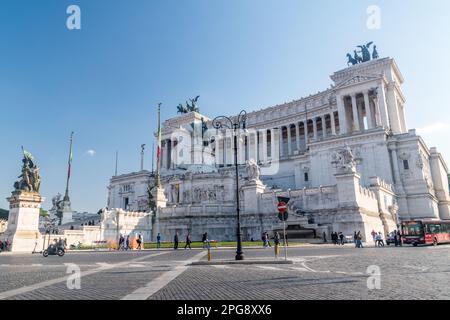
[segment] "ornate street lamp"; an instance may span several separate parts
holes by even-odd
[[[244,260],[244,255],[242,249],[242,241],[240,221],[240,210],[239,187],[238,157],[238,150],[237,143],[238,135],[240,130],[246,130],[247,111],[242,110],[237,117],[231,118],[225,116],[221,116],[217,117],[213,120],[212,124],[215,129],[224,129],[224,128],[233,130],[234,142],[234,157],[235,167],[236,189],[236,201],[237,223],[237,243],[236,260]]]

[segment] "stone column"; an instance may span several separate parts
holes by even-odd
[[[379,106],[381,119],[381,124],[384,128],[389,129],[390,129],[390,124],[389,115],[387,109],[386,95],[385,93],[384,84],[380,83],[378,88],[377,91],[377,97],[378,97],[377,101]]]
[[[300,150],[300,137],[299,122],[296,122],[295,126],[296,134],[296,142],[297,152],[301,151]]]
[[[278,155],[276,154],[277,134],[275,133],[278,131],[272,128],[273,129],[270,129],[271,135],[271,155],[272,161],[277,160],[278,160],[279,156],[279,153]]]
[[[280,126],[279,129],[279,142],[280,158],[284,156],[284,152],[283,137],[283,126]]]
[[[305,149],[307,149],[307,146],[309,142],[308,139],[308,120],[305,120],[304,124],[305,140]]]
[[[292,143],[291,139],[292,141],[291,132],[291,126],[290,123],[287,127],[287,131],[288,147],[288,154],[286,155],[290,156],[292,153]]]
[[[326,138],[326,122],[325,115],[323,115],[321,116],[322,124],[322,128],[323,138]]]
[[[352,94],[351,97],[352,108],[353,118],[353,122],[355,131],[360,131],[359,118],[358,114],[358,110],[356,100],[356,94]]]
[[[267,129],[264,129],[263,136],[263,159],[262,159],[264,163],[266,163],[268,159],[267,154]]]
[[[371,110],[370,102],[369,97],[369,93],[368,91],[364,91],[364,103],[367,117],[368,129],[372,129],[373,127],[373,118]]]
[[[337,103],[338,113],[340,132],[340,134],[346,134],[348,131],[348,125],[351,125],[346,123],[346,114],[344,101],[344,97],[339,95],[336,97]]]
[[[316,140],[317,140],[318,137],[317,132],[317,119],[315,116],[313,119],[313,139]]]
[[[390,127],[393,132],[397,134],[402,133],[403,133],[400,117],[399,110],[399,105],[397,101],[397,96],[395,88],[395,82],[392,82],[388,84],[387,89],[386,96],[388,103],[388,111],[390,122]]]
[[[335,121],[334,113],[333,111],[330,115],[331,127],[331,131],[333,136],[337,135],[336,134],[336,132]]]
[[[215,145],[216,143],[216,150],[215,155],[216,165],[219,166],[223,163],[223,154],[222,139],[216,136]]]
[[[228,137],[225,135],[223,138],[223,152],[224,156],[223,161],[224,166],[227,166],[229,161],[230,155],[228,151]]]
[[[378,99],[376,98],[372,98],[371,101],[372,105],[373,104],[375,112],[375,115],[373,116],[375,121],[375,127],[380,127],[382,123],[381,118],[380,112],[380,108],[378,103]]]
[[[391,159],[393,167],[393,173],[394,183],[396,187],[396,191],[399,192],[404,193],[400,173],[397,156],[396,147],[391,145],[389,148],[391,152]]]
[[[245,162],[245,136],[238,132],[237,135],[237,152],[238,152],[237,156],[237,160],[238,164],[246,163]]]
[[[258,164],[258,131],[255,131],[254,136],[253,134],[254,138],[254,159]]]

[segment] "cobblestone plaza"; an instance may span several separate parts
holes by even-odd
[[[186,300],[292,300],[367,299],[372,300],[449,299],[450,246],[426,247],[395,247],[355,249],[350,243],[342,247],[327,245],[292,247],[288,249],[289,258],[295,262],[291,265],[222,265],[192,266],[187,264],[193,261],[206,259],[206,252],[202,250],[174,250],[130,252],[73,252],[62,258],[55,257],[46,259],[39,255],[0,255],[0,299],[26,300],[41,299],[70,299],[104,300],[117,299]],[[80,289],[68,289],[68,267],[77,265],[81,270]],[[273,249],[254,248],[245,250],[247,259],[273,259]],[[212,253],[214,261],[234,258],[234,249],[214,249]],[[371,288],[369,279],[373,274],[368,268],[374,266],[380,269],[380,288]]]

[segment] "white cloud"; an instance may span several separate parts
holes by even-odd
[[[92,149],[88,150],[87,149],[86,154],[92,157],[96,154],[96,151]]]
[[[419,129],[417,130],[419,134],[432,134],[445,132],[450,130],[450,123],[443,123],[439,122]]]

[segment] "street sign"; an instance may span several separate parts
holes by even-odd
[[[279,219],[284,222],[283,223],[283,234],[284,244],[285,260],[287,260],[287,249],[286,228],[286,222],[288,218],[288,203],[290,200],[290,198],[284,197],[277,197],[278,203],[277,208],[279,213],[278,214]]]
[[[278,203],[277,208],[279,213],[278,216],[281,221],[286,221],[288,218],[288,205],[287,205],[290,199],[291,198],[279,197],[278,198]]]
[[[278,203],[278,208],[277,206],[279,213],[285,213],[287,210],[287,204],[284,202],[282,201]]]

